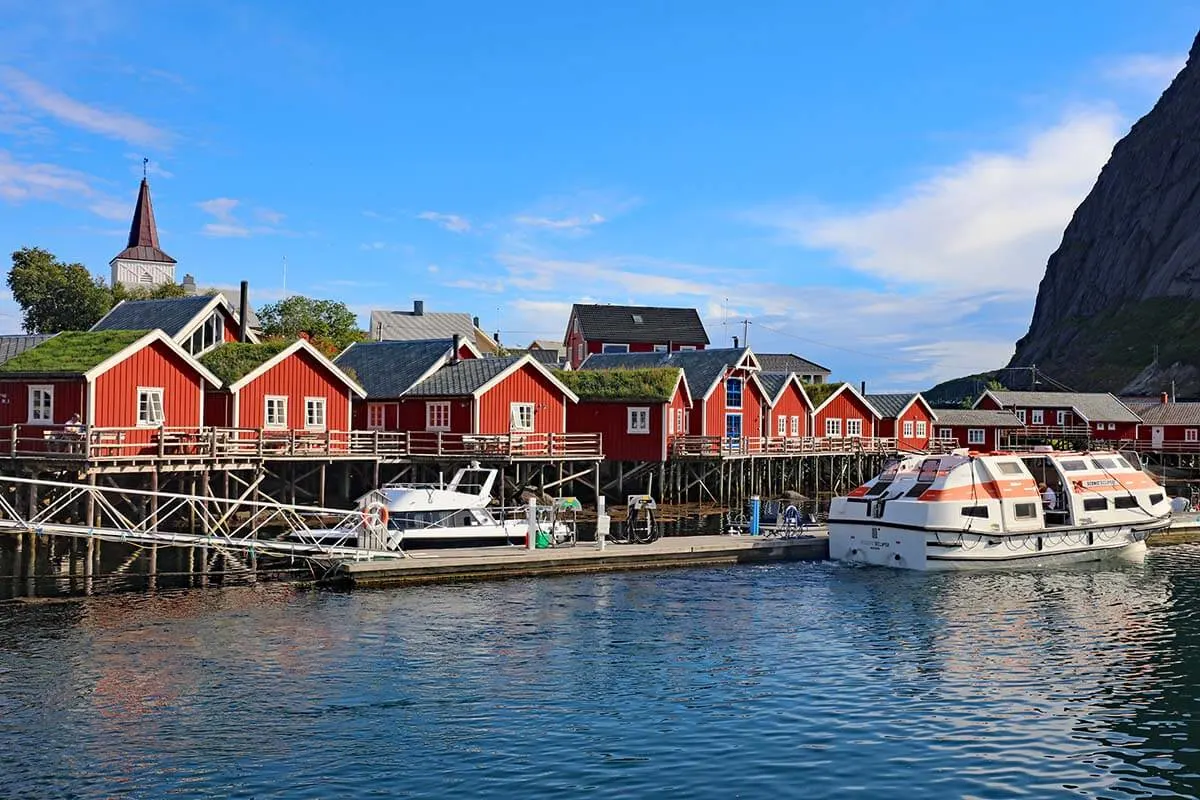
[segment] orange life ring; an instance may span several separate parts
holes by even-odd
[[[372,503],[362,511],[363,524],[368,527],[375,526],[386,527],[389,519],[389,513],[387,507],[381,503]]]

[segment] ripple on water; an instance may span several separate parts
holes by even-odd
[[[285,586],[95,598],[68,605],[0,607],[0,773],[11,796],[260,797],[474,796],[502,797],[687,795],[691,797],[885,795],[933,797],[1189,796],[1200,770],[1194,715],[1200,684],[1200,634],[1195,633],[1200,590],[1200,547],[1152,551],[1144,564],[1033,572],[927,575],[810,564],[589,576],[346,594],[297,593]]]

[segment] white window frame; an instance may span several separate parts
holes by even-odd
[[[681,352],[686,351],[696,351],[698,346],[692,345],[679,345],[676,349]]]
[[[792,437],[796,437],[800,435],[800,418],[797,414],[790,417],[790,434]]]
[[[679,408],[681,409],[676,409],[676,431],[678,434],[685,435],[689,432],[689,418],[686,409]]]
[[[937,437],[943,439],[950,439],[954,438],[953,427],[944,427],[936,429]]]
[[[288,426],[288,396],[268,395],[264,397],[263,422],[264,429],[286,429]],[[276,405],[281,406],[282,410],[281,419],[272,420],[271,408],[273,401]]]
[[[366,424],[368,430],[384,430],[386,426],[386,404],[382,403],[367,403],[367,419]]]
[[[902,434],[903,438],[914,438],[915,434],[914,432],[915,428],[913,420],[905,420],[903,423]]]
[[[842,436],[842,422],[841,418],[827,418],[825,422],[825,436],[834,438]]]
[[[54,386],[49,384],[40,384],[28,386],[28,406],[27,411],[28,423],[46,425],[53,424],[54,414]],[[41,403],[35,404],[35,397],[39,392],[48,398],[48,403]]]
[[[533,432],[534,428],[535,404],[526,402],[514,402],[510,404],[510,427],[513,432]],[[527,425],[524,420],[525,416],[529,417]]]
[[[786,415],[780,414],[777,417],[777,437],[787,437],[787,430],[788,420]]]
[[[136,391],[136,401],[135,411],[138,427],[160,427],[165,425],[164,387],[149,387],[137,386]],[[143,416],[142,410],[143,404],[143,396],[146,397],[147,416]],[[157,398],[157,416],[154,407],[155,403],[153,398]]]
[[[928,429],[926,421],[922,420],[918,420],[916,423],[916,438],[923,438],[927,436]]]
[[[1016,417],[1022,425],[1026,424],[1026,420],[1027,414],[1025,409],[1016,409],[1014,412]]]
[[[846,418],[845,425],[846,436],[850,438],[861,438],[863,434],[863,420],[860,418]]]
[[[1031,420],[1030,424],[1039,426],[1044,424],[1044,413],[1042,409],[1033,409],[1031,413]]]
[[[653,347],[653,352],[659,353],[663,353],[668,352],[668,345],[662,344],[654,344]]]
[[[615,354],[630,353],[629,344],[625,343],[603,343],[601,347],[601,354]]]
[[[627,433],[635,435],[645,435],[650,433],[650,411],[649,407],[627,407]]]
[[[1116,423],[1112,422],[1108,422],[1107,425],[1108,430],[1115,430],[1116,428]]]
[[[427,401],[425,405],[425,430],[432,432],[442,432],[451,430],[451,410],[449,401]]]
[[[1066,426],[1067,422],[1067,412],[1064,410],[1058,410],[1056,414],[1056,424],[1060,427]]]
[[[967,432],[967,444],[986,444],[986,429],[980,428],[969,428]]]
[[[313,431],[324,431],[327,427],[327,398],[323,397],[309,396],[304,398],[305,410],[305,429]],[[320,411],[320,421],[315,421],[316,415],[312,412],[318,408]]]
[[[1200,441],[1200,429],[1194,428],[1186,428],[1184,434],[1184,440],[1187,442],[1195,442]]]
[[[726,409],[740,409],[744,408],[744,399],[745,383],[743,379],[739,377],[727,377],[725,383]],[[730,387],[736,384],[738,387],[738,405],[732,405],[729,400]]]

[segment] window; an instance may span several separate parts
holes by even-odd
[[[676,415],[672,411],[668,410],[667,415],[668,431],[668,435],[674,435],[676,432]]]
[[[986,433],[985,429],[976,428],[968,429],[967,442],[969,444],[985,444],[986,440]]]
[[[1107,509],[1107,500],[1104,498],[1087,498],[1083,500],[1083,511],[1101,511]]]
[[[584,344],[581,342],[576,344],[575,348],[576,354],[576,361],[583,362],[585,354],[584,351]]]
[[[447,401],[426,402],[426,431],[447,431],[451,429],[450,410],[450,403]]]
[[[1116,430],[1116,424],[1112,422],[1108,422],[1107,425],[1108,430],[1113,431],[1111,430]]]
[[[788,420],[786,416],[781,414],[777,418],[777,435],[780,437],[786,437]]]
[[[1118,509],[1127,509],[1140,507],[1136,497],[1132,495],[1122,495],[1114,498],[1114,507]]]
[[[629,407],[627,410],[627,433],[632,434],[646,434],[650,433],[649,407]],[[532,420],[530,426],[532,428]]]
[[[951,428],[944,427],[937,429],[937,438],[949,439],[954,438],[953,429]]]
[[[914,422],[911,420],[906,420],[903,424],[903,438],[914,438]]]
[[[693,345],[681,345],[677,347],[677,351],[694,351],[698,348]]]
[[[1031,424],[1036,425],[1044,425],[1044,415],[1043,410],[1039,409],[1034,409],[1032,412],[1032,420]]]
[[[861,437],[862,433],[862,420],[858,418],[845,419],[846,431],[846,436],[851,437]]]
[[[664,344],[655,344],[653,347],[653,351],[659,353],[664,353],[668,351],[668,346]]]
[[[1013,505],[1014,511],[1014,515],[1016,519],[1035,519],[1037,515],[1037,504],[1033,503],[1017,503]]]
[[[726,408],[742,408],[742,390],[743,386],[742,379],[730,377],[726,379]]]
[[[927,424],[924,420],[916,422],[916,437],[921,438],[926,437],[927,433]]]
[[[141,271],[139,278],[139,282],[144,283],[154,283],[154,279],[152,275],[149,271]]]
[[[629,344],[614,344],[606,343],[602,345],[602,353],[629,353]]]
[[[729,439],[740,439],[742,434],[742,418],[740,414],[735,413],[731,414],[726,414],[726,437]]]
[[[688,421],[688,417],[685,409],[676,409],[676,429],[678,433],[683,434],[688,433],[689,422]]]
[[[1200,440],[1200,431],[1195,428],[1189,428],[1185,430],[1184,440],[1188,442],[1195,442]]]
[[[1016,462],[998,462],[996,465],[1000,473],[1007,475],[1019,475],[1024,474],[1020,463]]]
[[[369,403],[367,409],[367,427],[371,430],[382,430],[386,427],[385,418],[386,407],[380,403]]]
[[[828,437],[837,437],[841,436],[841,424],[842,420],[839,418],[831,418],[826,419],[825,434]]]
[[[326,398],[320,397],[305,397],[305,428],[311,430],[324,430],[326,426]]]
[[[288,398],[285,396],[267,396],[265,399],[264,422],[264,428],[287,428],[287,404]]]
[[[224,338],[224,314],[220,311],[214,311],[192,334],[185,348],[193,355],[197,355],[223,342]]]
[[[1096,430],[1101,431],[1105,430],[1105,425],[1103,422],[1099,422],[1097,423],[1096,424]]]
[[[53,394],[54,390],[52,385],[34,385],[29,387],[28,422],[48,424],[53,423]]]
[[[530,432],[534,430],[534,413],[535,409],[533,403],[512,403],[510,407],[510,419],[512,431],[521,432]]]
[[[1065,460],[1061,462],[1061,466],[1064,471],[1083,471],[1087,469],[1086,463],[1081,459],[1077,460]]]
[[[985,518],[989,518],[989,511],[987,506],[975,505],[977,506],[970,506],[962,507],[961,511],[961,515],[965,517]]]
[[[813,375],[809,382],[813,384],[824,384],[824,377],[821,375]]]
[[[638,314],[633,314],[632,317],[633,324],[638,325],[643,324],[643,319],[642,315]]]
[[[164,424],[163,397],[163,388],[137,387],[137,425],[142,426],[156,426]]]
[[[1095,458],[1091,460],[1094,468],[1107,471],[1107,470],[1118,469],[1117,465],[1114,459],[1110,458]]]
[[[800,435],[800,417],[796,415],[790,416],[790,435],[795,437]]]
[[[1153,493],[1149,496],[1149,500],[1152,505],[1158,504],[1164,500],[1164,495],[1161,493]]]
[[[1067,412],[1063,410],[1059,410],[1056,414],[1056,424],[1059,426],[1065,426],[1067,423]]]
[[[1022,424],[1026,423],[1026,409],[1015,409],[1015,415]]]

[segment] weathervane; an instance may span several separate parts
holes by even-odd
[[[143,159],[143,179],[145,180],[147,179],[148,167],[149,159],[145,157]]]

